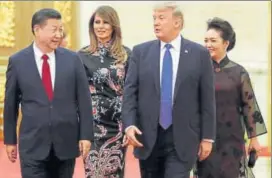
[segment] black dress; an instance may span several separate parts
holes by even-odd
[[[215,79],[216,99],[216,107],[217,127],[216,129],[217,133],[214,147],[210,156],[205,160],[201,162],[198,162],[194,171],[194,176],[201,178],[254,178],[252,171],[247,165],[247,160],[244,136],[246,130],[249,139],[266,133],[267,133],[267,130],[255,97],[248,72],[240,65],[232,61],[227,56],[218,64],[217,62],[213,61]]]
[[[84,65],[88,77],[93,109],[94,123],[94,139],[88,157],[84,161],[86,178],[123,178],[125,149],[121,146],[123,137],[121,117],[121,108],[123,89],[125,74],[127,66],[127,62],[124,64],[113,64],[116,60],[109,55],[108,47],[100,46],[99,50],[95,53],[92,54],[86,50],[86,48],[80,51],[79,55]],[[125,48],[129,59],[130,52],[129,48]]]

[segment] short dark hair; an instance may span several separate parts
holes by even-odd
[[[49,19],[60,19],[62,18],[60,13],[57,11],[53,9],[49,8],[46,8],[42,9],[36,12],[35,13],[32,17],[32,21],[31,25],[32,29],[32,33],[34,34],[34,26],[37,25],[42,25]]]
[[[207,30],[212,29],[214,29],[222,33],[220,33],[220,34],[224,41],[229,41],[229,46],[227,47],[227,51],[229,51],[233,49],[235,45],[236,41],[236,35],[233,29],[233,28],[229,22],[223,19],[216,17],[215,17],[207,22],[208,25]]]

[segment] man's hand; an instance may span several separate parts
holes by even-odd
[[[88,140],[80,140],[79,143],[79,147],[80,153],[84,160],[85,160],[91,148],[91,142]]]
[[[143,147],[143,144],[139,142],[136,138],[136,134],[141,135],[142,133],[136,126],[132,126],[126,131],[126,135],[124,137],[123,142],[123,146],[131,145],[135,147]]]
[[[210,154],[212,150],[212,142],[207,141],[203,140],[202,140],[200,144],[199,151],[198,150],[199,161],[202,161],[206,159]]]
[[[6,149],[7,155],[10,161],[13,163],[16,161],[17,157],[17,145],[6,145]]]

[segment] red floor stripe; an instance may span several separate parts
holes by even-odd
[[[6,155],[5,148],[3,144],[4,143],[0,141],[0,178],[20,178],[20,172],[19,161],[17,161],[14,164],[10,162],[9,161]],[[133,148],[129,146],[128,151],[126,157],[125,177],[126,178],[140,178],[140,175],[138,161],[132,154]],[[84,173],[83,164],[81,158],[78,158],[76,163],[75,172],[74,178],[84,178]],[[269,147],[265,147],[262,152],[262,156],[266,157],[271,156],[271,150]]]

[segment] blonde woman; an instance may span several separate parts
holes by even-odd
[[[128,59],[130,55],[130,49],[122,45],[122,38],[119,19],[117,12],[111,6],[100,6],[91,17],[89,24],[90,45],[80,50],[79,54],[85,67],[88,79],[92,101],[94,120],[94,127],[95,139],[88,157],[84,161],[86,178],[98,178],[111,177],[122,178],[123,176],[124,162],[124,147],[122,147],[122,141],[123,137],[121,117],[121,107],[123,92],[123,88]]]

